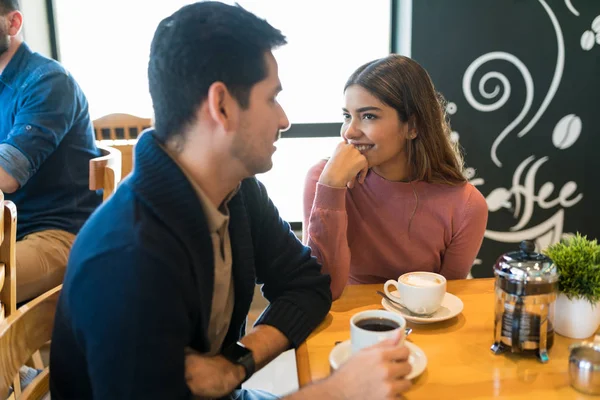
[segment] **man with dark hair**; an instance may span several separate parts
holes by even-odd
[[[13,201],[17,205],[18,219],[16,253],[17,301],[21,302],[32,298],[60,284],[63,278],[71,246],[80,228],[101,201],[101,197],[88,189],[89,160],[98,155],[86,98],[72,76],[58,63],[31,51],[20,35],[23,19],[17,0],[0,0],[0,190],[5,193],[5,199]]]
[[[275,141],[289,122],[276,97],[281,88],[272,48],[286,43],[280,32],[244,9],[215,2],[201,2],[184,7],[160,23],[152,42],[148,72],[155,114],[155,129],[142,135],[136,147],[135,169],[108,202],[85,224],[72,251],[56,317],[51,350],[51,390],[53,399],[187,399],[195,395],[204,398],[264,399],[271,395],[237,389],[243,381],[286,349],[298,346],[323,319],[331,306],[330,279],[281,218],[255,174],[271,169]],[[290,397],[302,399],[384,399],[404,391],[411,384],[403,378],[410,370],[407,349],[388,341],[358,354],[331,378],[304,389]],[[243,335],[255,284],[262,284],[263,294],[271,303],[248,334]]]

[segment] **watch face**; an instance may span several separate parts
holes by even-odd
[[[224,352],[224,355],[230,360],[238,363],[249,355],[251,356],[252,354],[251,350],[248,349],[237,343],[227,347]]]

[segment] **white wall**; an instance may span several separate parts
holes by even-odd
[[[45,0],[21,0],[21,5],[24,16],[24,26],[23,31],[24,37],[30,47],[34,50],[48,57],[51,57],[51,51],[49,31],[49,27],[47,19],[47,13]]]

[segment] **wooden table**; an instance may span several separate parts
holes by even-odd
[[[424,373],[413,381],[413,387],[406,395],[406,399],[487,399],[491,398],[514,399],[578,399],[599,398],[581,394],[570,387],[568,373],[569,344],[582,341],[555,335],[554,347],[549,351],[550,361],[546,364],[541,363],[534,357],[508,354],[494,355],[489,348],[493,342],[494,302],[494,279],[473,279],[473,280],[449,281],[447,286],[448,292],[457,295],[464,303],[464,310],[460,315],[450,320],[430,325],[407,324],[414,329],[408,339],[422,349],[428,357],[428,365]],[[381,289],[383,285],[356,285],[347,287],[341,298],[333,304],[331,311],[324,321],[297,351],[297,363],[300,386],[327,377],[330,373],[328,357],[336,342],[350,339],[349,322],[351,316],[360,311],[371,309],[383,309],[380,298],[375,291]]]

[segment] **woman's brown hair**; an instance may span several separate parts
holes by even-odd
[[[383,102],[396,110],[402,122],[414,121],[416,132],[416,139],[407,139],[406,147],[409,179],[441,184],[457,185],[467,181],[463,173],[464,162],[458,145],[450,140],[450,127],[446,117],[443,97],[435,89],[432,81],[425,69],[411,58],[393,54],[387,57],[370,62],[358,68],[347,81],[344,90],[353,85],[359,85]]]

